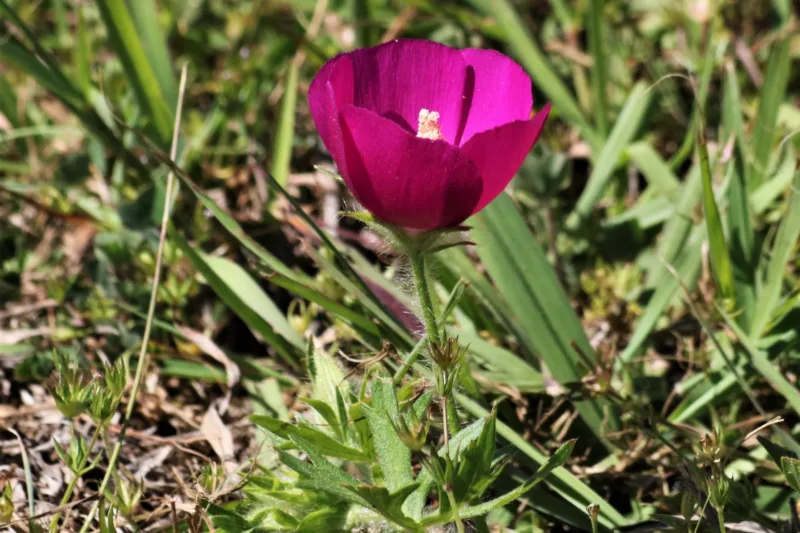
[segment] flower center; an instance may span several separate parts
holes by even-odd
[[[418,126],[417,137],[433,140],[437,140],[444,139],[439,122],[440,116],[438,112],[422,108],[419,113],[418,120]]]

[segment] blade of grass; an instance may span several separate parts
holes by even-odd
[[[632,144],[626,148],[626,152],[636,166],[647,179],[648,185],[658,189],[659,192],[669,195],[678,190],[681,184],[678,179],[667,164],[655,150],[651,147],[649,143],[643,141]]]
[[[125,437],[126,430],[131,419],[136,405],[136,398],[143,379],[147,356],[147,352],[160,282],[164,246],[169,223],[171,199],[174,185],[174,175],[171,171],[167,177],[167,185],[155,264],[154,276],[143,337],[130,397],[118,438],[109,458],[108,466],[97,493],[103,494],[116,471],[116,467]],[[187,66],[184,64],[181,74],[180,84],[174,122],[170,154],[170,160],[174,161],[176,156],[187,72]],[[91,525],[99,505],[96,500],[84,521],[79,533],[86,533]]]
[[[210,198],[183,174],[179,173],[178,175],[184,184],[188,186],[205,208],[209,210],[221,225],[251,253],[269,269],[298,283],[313,285],[315,281],[306,275],[291,269],[252,238],[246,234],[239,223]]]
[[[336,262],[326,257],[325,253],[310,249],[310,254],[320,268],[328,274],[345,292],[355,298],[380,321],[384,328],[384,333],[389,340],[401,348],[410,348],[413,344],[413,339],[409,333],[394,314],[390,312],[388,306],[379,300],[375,301],[369,297],[362,287],[340,268]],[[369,294],[376,295],[373,290],[369,288]]]
[[[702,193],[702,177],[699,165],[695,165],[690,171],[684,182],[675,207],[675,214],[665,225],[656,249],[656,254],[658,261],[653,262],[647,273],[647,287],[658,287],[665,282],[665,277],[668,273],[665,265],[673,264],[676,258],[682,249],[691,232],[694,225],[693,218],[696,207],[700,200]]]
[[[330,238],[301,207],[297,202],[281,185],[271,174],[266,173],[269,181],[290,203],[296,212],[321,240],[325,248],[334,255],[337,270],[341,269],[341,273],[351,281],[355,290],[351,294],[355,295],[360,294],[371,301],[373,308],[380,310],[382,319],[401,334],[407,333],[399,321],[388,312],[383,304],[355,270],[346,256],[339,249]]]
[[[138,156],[126,148],[122,141],[90,105],[80,90],[76,88],[53,62],[48,53],[39,47],[35,48],[35,53],[29,50],[14,37],[6,36],[0,40],[0,57],[29,75],[54,95],[72,112],[78,117],[85,127],[107,146],[123,155],[126,163],[136,170],[141,175],[149,175]],[[0,8],[7,12],[24,34],[28,35],[30,31],[7,5],[4,0],[0,0]]]
[[[795,256],[794,252],[800,233],[800,171],[795,176],[793,190],[785,214],[780,223],[767,267],[766,274],[766,279],[759,295],[750,334],[752,338],[760,337],[769,322],[778,303],[782,287],[785,282],[785,270]]]
[[[783,396],[796,412],[800,412],[800,392],[774,367],[765,354],[756,349],[736,323],[722,306],[716,305],[717,311],[723,318],[728,328],[737,336],[740,343],[749,356],[751,363],[775,390]],[[770,418],[745,378],[746,373],[736,366],[719,339],[716,333],[712,328],[707,319],[700,311],[693,301],[688,289],[682,286],[685,301],[693,314],[725,363],[731,374],[735,376],[738,383],[752,404],[766,422]],[[777,429],[785,445],[795,450],[800,450],[800,446],[791,435],[780,429]],[[677,278],[675,271],[670,268],[670,273]]]
[[[358,47],[367,47],[377,43],[372,26],[370,12],[370,6],[368,0],[350,0],[352,3],[352,9],[354,25],[356,36],[356,40]]]
[[[56,36],[60,46],[65,47],[68,43],[68,28],[66,18],[66,11],[64,3],[64,0],[52,0],[52,10],[56,28]]]
[[[97,5],[107,30],[108,38],[121,60],[128,80],[132,86],[138,102],[152,126],[159,143],[163,146],[169,144],[173,115],[172,110],[160,86],[153,67],[148,58],[145,47],[140,37],[124,0],[97,0]]]
[[[78,109],[84,104],[82,95],[74,86],[46,64],[41,61],[20,42],[12,36],[4,36],[0,41],[0,57],[30,76],[60,99],[74,111]]]
[[[256,357],[249,355],[239,355],[225,352],[227,356],[239,366],[244,376],[252,375],[261,378],[274,378],[280,383],[291,386],[297,386],[300,382],[290,374],[269,367],[256,361]],[[185,341],[190,341],[181,329],[167,322],[154,317],[152,323],[153,327],[164,331]],[[164,364],[171,362],[177,365],[176,361],[186,362],[186,368],[195,364],[214,371],[216,375],[225,376],[224,370],[208,367],[200,363],[194,363],[180,359],[169,358],[164,360]],[[123,302],[116,302],[120,309],[124,310],[146,321],[147,314]],[[225,383],[227,379],[223,378],[221,382]]]
[[[595,126],[598,134],[601,138],[605,138],[608,132],[608,109],[607,96],[608,84],[606,68],[606,51],[604,45],[604,34],[603,30],[604,18],[604,0],[591,0],[588,15],[587,34],[588,32],[589,47],[593,62],[591,76],[594,99]]]
[[[595,364],[595,355],[578,318],[552,267],[508,195],[502,194],[481,212],[470,219],[474,228],[471,234],[477,245],[477,250],[489,274],[519,321],[530,343],[557,381],[563,385],[579,382],[587,370],[586,366]],[[603,401],[587,400],[575,405],[592,431],[601,436],[604,427],[615,428],[619,422],[614,411],[606,412]],[[573,342],[590,361],[583,361],[572,344]]]
[[[766,72],[764,78],[764,84],[761,89],[758,112],[751,141],[752,145],[752,158],[748,176],[750,192],[763,183],[769,166],[776,131],[778,111],[785,97],[788,85],[791,67],[791,38],[787,35],[774,44],[770,54]]]
[[[200,257],[214,272],[220,279],[224,280],[228,287],[242,299],[252,309],[260,316],[279,334],[299,350],[306,350],[306,342],[302,337],[289,323],[285,315],[275,304],[243,267],[225,258],[199,253]]]
[[[717,307],[728,328],[732,331],[750,359],[752,365],[771,386],[777,392],[783,397],[796,414],[800,414],[800,392],[776,367],[769,359],[766,354],[757,348],[752,341],[725,310]],[[800,451],[800,445],[787,433],[781,432],[788,441],[786,445],[791,445],[793,450]]]
[[[574,505],[584,514],[587,505],[604,501],[604,499],[587,485],[572,474],[564,467],[556,468],[544,482],[556,492]],[[537,467],[546,463],[548,459],[546,455],[540,452],[525,439],[504,423],[497,421],[497,433],[531,460]],[[612,529],[616,526],[626,525],[627,521],[612,505],[601,505],[599,520],[603,525]],[[457,394],[456,398],[459,405],[476,417],[487,417],[490,413],[474,400],[465,395]]]
[[[9,5],[6,0],[0,0],[0,10],[4,11],[10,20],[22,33],[30,46],[32,46],[35,52],[34,56],[39,58],[45,67],[53,73],[62,82],[68,85],[72,85],[69,80],[58,67],[59,62],[55,57],[42,47],[40,40]],[[8,36],[4,36],[0,41],[4,41]]]
[[[127,3],[134,25],[139,36],[147,58],[169,109],[173,108],[177,98],[177,83],[175,74],[173,70],[173,63],[170,58],[167,46],[167,40],[159,22],[158,9],[155,0],[136,0]]]
[[[596,159],[587,184],[566,223],[568,229],[577,229],[591,213],[595,205],[602,195],[608,183],[619,163],[624,150],[630,144],[645,118],[650,96],[645,84],[639,82],[633,88],[607,141]]]
[[[334,315],[347,322],[352,326],[372,335],[378,335],[382,332],[379,327],[367,317],[338,302],[334,301],[323,294],[311,288],[285,277],[276,274],[267,278],[274,284],[285,289],[294,294],[318,305]]]
[[[290,171],[291,158],[294,141],[295,119],[298,90],[298,83],[300,64],[297,56],[290,63],[285,80],[284,90],[273,149],[271,172],[277,181],[283,186],[287,184]]]
[[[77,83],[85,98],[88,100],[91,93],[91,52],[89,40],[89,35],[86,29],[82,4],[78,4],[75,8],[77,16],[77,42],[74,48],[73,60],[75,64]]]
[[[717,401],[723,401],[727,392],[732,388],[738,384],[737,374],[728,372],[716,383],[710,384],[706,378],[704,381],[706,388],[700,395],[689,401],[680,403],[668,416],[669,421],[676,424],[686,422],[692,420],[704,410],[710,403]],[[744,367],[739,367],[739,371],[743,371]]]
[[[682,145],[679,148],[669,161],[669,166],[674,170],[678,169],[683,163],[692,153],[696,136],[696,132],[699,125],[700,115],[705,112],[705,107],[712,77],[716,63],[715,58],[716,47],[712,39],[706,43],[700,76],[700,80],[699,87],[696,92],[696,100]],[[691,81],[694,85],[694,76]]]
[[[730,64],[726,71],[723,90],[723,129],[726,138],[734,140],[734,151],[729,169],[729,181],[727,217],[729,232],[729,241],[735,286],[735,293],[738,312],[737,318],[746,329],[750,327],[755,309],[756,282],[755,238],[751,220],[750,202],[746,180],[746,168],[744,148],[744,129],[741,114],[741,106],[738,84],[733,68]]]
[[[479,362],[486,370],[478,370],[483,376],[495,383],[516,388],[521,392],[532,393],[538,393],[544,391],[544,380],[540,372],[529,363],[510,351],[485,340],[476,334],[470,334],[461,330],[453,330],[451,335],[456,336],[462,345],[468,346],[471,360]]]
[[[253,295],[247,293],[247,289],[252,289],[252,278],[248,283],[240,278],[240,274],[246,274],[243,269],[237,269],[232,279],[229,272],[216,270],[208,260],[208,256],[204,256],[197,252],[177,231],[171,230],[170,237],[177,245],[192,264],[203,276],[214,291],[225,304],[233,311],[255,332],[264,338],[267,343],[274,348],[277,354],[293,368],[299,368],[299,355],[305,347],[301,339],[297,338],[296,331],[288,343],[284,336],[268,321],[266,317],[277,318],[270,310],[257,310],[252,305]],[[260,300],[256,295],[257,303],[263,303],[268,299],[262,292]],[[281,313],[274,308],[275,312],[285,319]],[[219,263],[214,266],[220,267]],[[292,349],[292,344],[296,349]]]
[[[20,117],[16,95],[16,93],[12,86],[4,76],[0,74],[0,111],[12,126],[14,128],[19,128],[21,125]]]
[[[700,270],[702,257],[701,252],[702,241],[705,237],[705,228],[697,226],[675,262],[675,268],[678,274],[678,278],[670,277],[658,284],[655,291],[637,322],[627,346],[620,356],[620,361],[626,363],[631,361],[640,354],[645,343],[669,304],[674,298],[680,286],[679,279],[688,287],[693,287]]]
[[[528,342],[528,336],[524,334],[521,326],[506,302],[486,277],[463,251],[457,248],[452,248],[439,253],[435,256],[440,267],[451,269],[457,277],[465,279],[469,282],[468,295],[474,295],[479,302],[491,312],[496,323],[507,332],[515,335],[521,342],[526,355],[530,358],[534,358],[535,350]]]
[[[702,126],[699,126],[698,131],[697,147],[701,171],[705,220],[708,234],[712,270],[723,298],[730,300],[735,299],[733,272],[729,252],[719,211],[715,198],[706,141]]]
[[[772,178],[753,191],[750,197],[753,213],[756,215],[761,215],[790,187],[795,175],[797,164],[797,160],[794,149],[790,142],[784,145],[784,156]]]
[[[589,143],[594,153],[598,153],[602,145],[602,139],[591,126],[588,120],[583,114],[570,91],[557,75],[509,0],[467,0],[476,8],[496,18],[499,26],[504,32],[505,39],[520,62],[533,77],[537,85],[552,103],[556,111],[572,122],[579,128],[584,139]]]
[[[792,10],[792,6],[790,0],[773,0],[772,3],[776,11],[779,15],[782,22],[784,23],[788,22],[791,17]]]

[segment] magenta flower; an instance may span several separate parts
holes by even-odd
[[[538,138],[549,112],[549,105],[532,117],[531,79],[517,63],[496,51],[472,49],[457,50],[434,42],[419,40],[397,40],[385,44],[340,55],[326,63],[312,82],[309,92],[310,109],[321,137],[354,197],[379,220],[409,229],[425,231],[457,225],[489,204],[509,183]]]

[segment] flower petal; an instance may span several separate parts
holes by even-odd
[[[481,210],[503,191],[519,169],[527,155],[536,142],[550,111],[550,103],[529,120],[515,121],[475,135],[461,148],[461,153],[475,163],[480,170],[483,181],[481,198],[473,210],[473,214]]]
[[[508,57],[493,50],[466,49],[460,51],[468,66],[466,84],[464,94],[464,104],[465,110],[462,116],[463,124],[454,143],[459,146],[465,144],[474,135],[513,121],[529,119],[533,102],[532,97],[531,79],[521,66]]]
[[[314,78],[309,88],[309,105],[312,116],[324,144],[338,166],[341,173],[347,173],[343,167],[345,160],[339,118],[340,109],[345,105],[352,104],[354,92],[353,67],[351,60],[345,53],[332,59],[326,63]]]
[[[476,165],[461,155],[458,149],[444,141],[418,138],[395,123],[368,110],[353,106],[345,106],[341,113],[343,137],[346,157],[346,165],[351,192],[364,207],[380,220],[410,229],[427,230],[457,225],[469,216],[481,195],[481,177]]]
[[[424,108],[439,113],[442,132],[446,140],[453,144],[462,120],[462,100],[466,75],[466,66],[460,51],[438,43],[423,40],[401,39],[370,48],[360,49],[348,54],[353,62],[355,85],[354,104],[372,111],[377,114],[395,121],[408,131],[416,132],[420,110]]]

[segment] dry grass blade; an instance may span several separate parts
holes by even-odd
[[[136,397],[142,382],[147,356],[147,350],[153,323],[156,302],[161,276],[164,247],[170,215],[170,204],[174,187],[175,174],[170,170],[167,179],[167,185],[153,280],[146,322],[133,385],[124,420],[123,426],[116,444],[112,452],[107,470],[99,489],[100,494],[106,489],[112,477],[125,437],[125,430],[132,416],[136,403]],[[184,64],[181,74],[170,155],[173,162],[176,157],[180,124],[187,76],[188,65]],[[81,529],[81,533],[85,533],[91,525],[99,504],[96,502],[87,516]]]

